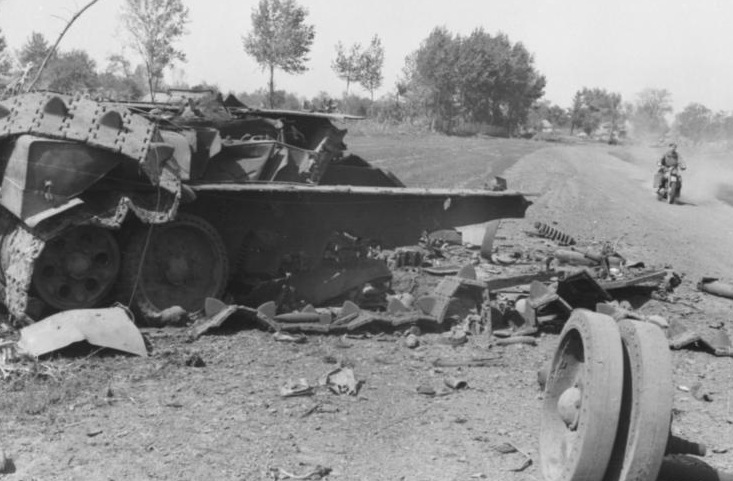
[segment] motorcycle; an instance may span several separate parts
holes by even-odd
[[[675,204],[680,196],[682,184],[682,180],[680,170],[684,170],[684,167],[676,166],[660,169],[655,176],[655,186],[658,200],[665,200],[670,204]]]

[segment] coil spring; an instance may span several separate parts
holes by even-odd
[[[535,227],[538,231],[541,236],[547,238],[556,242],[562,246],[576,245],[576,240],[570,236],[556,229],[541,222],[536,222]]]

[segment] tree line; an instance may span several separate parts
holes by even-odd
[[[513,131],[525,121],[530,107],[542,96],[545,80],[534,68],[532,56],[521,43],[512,43],[505,34],[492,35],[480,29],[465,37],[452,34],[444,28],[436,28],[406,60],[403,77],[379,107],[384,115],[396,119],[426,118],[438,130],[451,131],[458,122],[490,123]],[[189,12],[181,0],[124,0],[119,16],[127,34],[127,44],[136,54],[137,64],[122,54],[111,55],[102,69],[84,50],[55,51],[43,34],[34,31],[15,55],[10,52],[4,38],[0,35],[0,77],[7,86],[15,76],[13,87],[20,91],[34,77],[47,55],[50,59],[34,88],[70,92],[84,92],[122,100],[138,99],[147,92],[153,100],[163,85],[164,72],[187,59],[184,52],[177,47],[190,21]],[[316,27],[308,22],[308,10],[293,0],[261,0],[251,12],[251,28],[242,38],[243,51],[254,59],[268,75],[266,105],[277,108],[288,96],[276,88],[275,73],[298,74],[307,71],[310,51],[316,34]],[[337,43],[331,66],[334,74],[345,82],[344,104],[364,110],[363,101],[355,101],[352,86],[358,83],[369,95],[370,104],[376,104],[375,93],[382,87],[385,50],[378,34],[366,45]]]
[[[670,93],[663,89],[645,89],[632,101],[625,101],[620,94],[596,87],[583,87],[576,92],[568,109],[543,99],[546,79],[535,67],[533,56],[521,42],[513,42],[503,33],[492,34],[479,27],[468,35],[455,34],[444,27],[436,27],[405,60],[402,74],[390,92],[377,99],[374,94],[383,86],[384,46],[376,33],[367,45],[336,43],[331,66],[333,73],[345,83],[345,92],[339,99],[339,109],[348,113],[374,116],[380,121],[417,123],[445,133],[469,133],[484,131],[509,135],[530,134],[549,129],[568,129],[571,134],[603,136],[611,141],[633,132],[634,136],[681,136],[696,142],[733,138],[733,116],[724,112],[713,112],[702,104],[691,104],[670,120],[673,111]],[[122,54],[111,55],[101,70],[85,50],[56,51],[42,33],[33,32],[18,51],[12,53],[0,31],[0,86],[6,87],[6,94],[20,91],[32,84],[34,88],[66,92],[83,92],[114,100],[139,100],[147,93],[153,101],[157,92],[167,87],[190,88],[183,83],[164,84],[164,72],[186,61],[186,54],[176,46],[187,31],[190,15],[182,0],[124,0],[119,16],[127,34],[127,45],[137,54],[133,61]],[[323,91],[310,100],[276,88],[275,72],[298,75],[308,70],[309,56],[317,31],[308,21],[308,10],[293,0],[260,0],[251,13],[251,29],[241,37],[244,53],[251,56],[269,76],[267,86],[250,93],[240,91],[238,95],[248,106],[295,109],[307,105],[314,109],[334,109],[336,103]],[[364,98],[351,92],[354,85],[359,85],[370,97]],[[217,88],[203,84],[194,87]]]
[[[531,123],[536,125],[544,119],[559,127],[568,127],[571,134],[580,132],[585,135],[601,137],[605,140],[613,141],[629,135],[637,139],[662,140],[666,138],[683,139],[695,144],[703,142],[733,142],[733,113],[722,111],[715,112],[702,104],[694,102],[687,105],[680,112],[674,113],[672,95],[667,89],[649,88],[644,89],[636,95],[633,101],[624,101],[620,93],[611,92],[605,89],[584,87],[576,92],[571,107],[566,110],[544,103],[538,103],[533,106],[534,117],[530,114]]]

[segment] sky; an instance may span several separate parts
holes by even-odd
[[[403,0],[299,0],[309,11],[308,20],[317,29],[308,64],[309,71],[301,75],[275,74],[276,87],[310,98],[323,91],[338,98],[345,90],[345,83],[336,77],[331,68],[337,42],[367,45],[375,34],[379,35],[385,50],[384,83],[376,96],[393,93],[407,55],[416,50],[434,27],[441,26],[463,36],[480,27],[490,33],[506,32],[512,42],[522,42],[534,56],[536,69],[547,77],[545,98],[561,106],[570,107],[574,93],[583,87],[602,88],[622,94],[624,100],[633,102],[644,88],[663,88],[670,91],[676,111],[695,101],[715,110],[733,111],[733,27],[733,2],[726,0]],[[166,78],[194,84],[204,82],[218,85],[222,91],[250,92],[267,85],[267,74],[243,51],[242,38],[251,29],[251,12],[259,0],[183,0],[190,10],[188,33],[178,44],[188,57],[187,63],[178,65]],[[86,4],[88,0],[0,0],[0,26],[10,48],[18,50],[34,31],[42,32],[52,44],[73,14]],[[134,60],[134,53],[125,43],[126,34],[118,19],[123,0],[100,0],[75,22],[60,44],[60,50],[86,49],[102,68],[110,54],[122,53]]]

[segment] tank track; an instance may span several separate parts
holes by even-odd
[[[154,210],[145,206],[151,202],[138,202],[122,193],[105,216],[82,215],[77,217],[70,215],[67,223],[76,224],[88,223],[107,228],[119,228],[130,210],[144,223],[165,223],[175,218],[180,198],[181,184],[178,175],[165,165],[171,154],[171,147],[162,141],[157,124],[144,116],[118,104],[97,102],[80,95],[73,96],[47,92],[35,92],[10,97],[0,102],[0,141],[9,140],[22,134],[84,143],[90,146],[123,155],[136,163],[153,184],[161,189],[157,195],[159,208]],[[25,314],[35,261],[43,249],[48,236],[37,229],[30,229],[1,208],[5,220],[1,238],[2,269],[4,273],[2,299],[14,321],[24,324],[33,321]],[[58,217],[66,217],[66,212]]]

